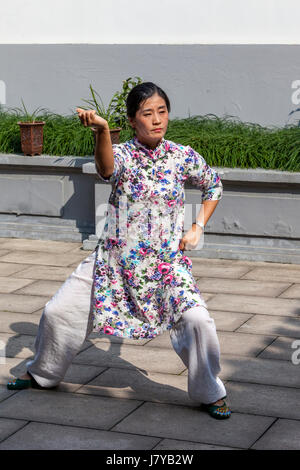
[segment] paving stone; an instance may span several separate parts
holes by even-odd
[[[69,267],[43,266],[34,266],[29,267],[26,264],[26,268],[18,272],[18,278],[23,278],[40,280],[45,279],[43,280],[59,281],[63,282],[73,273],[74,269]],[[1,269],[1,263],[0,266]]]
[[[236,330],[237,332],[250,333],[267,334],[279,336],[285,336],[289,337],[300,338],[300,318],[298,318],[283,316],[259,315],[255,315],[249,320]]]
[[[210,316],[214,319],[217,331],[234,331],[253,316],[253,314],[239,313],[235,312],[221,311],[209,310]]]
[[[216,294],[212,299],[208,300],[208,309],[212,309],[236,312],[234,311],[249,313],[268,315],[297,316],[300,314],[300,305],[298,300],[287,299],[258,296],[226,294]]]
[[[18,420],[10,419],[0,418],[0,442],[7,438],[11,435],[15,433],[17,431],[23,428],[27,423],[27,421]]]
[[[242,276],[242,279],[252,279],[264,281],[275,281],[295,283],[300,283],[300,265],[295,265],[292,269],[291,267],[287,268],[282,265],[278,268],[257,267],[249,271]]]
[[[38,295],[46,296],[47,299],[50,299],[59,289],[62,285],[62,282],[58,281],[40,280],[34,281],[30,280],[30,285],[26,287],[21,288],[16,291],[15,290],[15,294]]]
[[[11,237],[0,237],[0,244],[11,239]]]
[[[201,291],[201,295],[202,297],[205,301],[206,302],[210,299],[216,294],[212,293],[209,293]]]
[[[290,286],[290,283],[278,282],[265,282],[253,280],[229,279],[224,279],[208,277],[202,277],[198,279],[197,284],[200,290],[207,292],[219,293],[251,295],[256,296],[261,296],[274,297],[279,295]]]
[[[98,367],[90,365],[86,365],[82,366],[77,364],[72,363],[67,370],[66,374],[63,379],[56,388],[56,390],[61,391],[70,391],[74,392],[81,388],[83,384],[89,383],[91,381],[96,377],[103,373],[107,369],[104,367]]]
[[[257,356],[263,359],[267,359],[282,360],[291,361],[291,357],[294,351],[295,353],[295,348],[292,348],[292,344],[295,342],[300,343],[300,340],[295,338],[282,337],[278,337],[278,338]],[[299,347],[297,345],[297,350]]]
[[[249,266],[240,266],[233,264],[223,264],[219,265],[206,263],[201,265],[200,263],[196,263],[193,261],[192,271],[194,276],[198,279],[198,277],[222,278],[237,279],[249,272]]]
[[[0,265],[0,276],[6,277],[11,275],[12,274],[18,273],[28,268],[28,265],[26,264],[21,264],[7,263],[1,262]],[[25,277],[26,279],[26,276],[19,276],[21,277]]]
[[[31,239],[17,238],[13,238],[5,240],[1,244],[1,249],[5,249],[11,251],[20,250],[25,251],[40,251],[48,253],[64,253],[73,251],[81,247],[83,243],[75,242],[63,242],[59,241]]]
[[[64,393],[53,390],[49,391],[33,389],[26,389],[18,392],[0,403],[0,417],[12,418],[56,424],[61,424],[107,430],[137,408],[142,403],[136,400],[114,399],[112,398],[71,393]]]
[[[6,386],[7,385],[4,385],[0,384],[0,402],[4,401],[9,397],[17,393],[16,391],[8,390]],[[2,368],[1,366],[0,371]]]
[[[230,355],[221,355],[220,359],[221,367],[221,372],[219,376],[222,380],[233,381],[239,381],[259,384],[285,386],[292,387],[300,389],[300,374],[298,373],[299,367],[291,362],[289,363],[285,361],[278,361],[270,359],[265,359],[245,357]]]
[[[165,348],[171,348],[173,351],[173,348],[170,337],[170,332],[168,331],[166,331],[161,334],[150,340],[145,346],[146,350],[148,347]]]
[[[197,407],[194,408],[182,406],[153,403],[146,402],[140,407],[111,429],[112,430],[139,434],[144,435],[197,442],[209,444],[229,446],[240,448],[249,448],[263,433],[271,424],[275,419],[263,416],[254,416],[247,414],[233,413],[229,420],[216,420]]]
[[[0,450],[83,450],[133,450],[146,450],[151,449],[160,440],[156,438],[128,434],[67,426],[31,422],[26,426],[15,434],[0,444]]]
[[[138,354],[135,346],[125,345],[122,346],[115,343],[108,344],[99,342],[96,346],[92,346],[77,355],[74,359],[73,363],[83,364],[87,364],[110,367],[131,368],[156,372],[178,374],[182,372],[185,368],[183,363],[175,351],[171,351],[167,349],[162,349],[158,355],[157,348],[138,348]]]
[[[87,256],[95,251],[93,250],[84,250],[81,242],[80,246],[76,247],[71,250],[70,249],[70,253],[75,254],[77,253],[78,254],[86,253],[87,255]]]
[[[188,257],[192,260],[193,266],[198,264],[202,266],[203,265],[228,266],[244,266],[249,268],[249,270],[257,268],[280,268],[294,270],[298,271],[300,267],[299,264],[287,263],[278,263],[270,261],[259,261],[243,260],[233,259],[211,258],[202,258],[192,256]]]
[[[268,430],[252,447],[252,449],[263,450],[299,450],[300,436],[300,422],[295,420],[279,419]]]
[[[6,357],[10,357],[11,358],[15,357],[22,358],[26,358],[34,353],[34,345],[35,337],[30,335],[11,334],[5,333],[0,333],[0,341],[5,342],[5,353]]]
[[[0,257],[0,262],[10,262],[17,263],[18,261],[28,264],[41,265],[64,266],[71,266],[73,263],[78,265],[81,261],[87,257],[86,253],[80,256],[79,254],[62,253],[58,254],[52,253],[29,251],[15,251],[9,253],[2,257],[0,252],[1,259]]]
[[[34,312],[45,305],[49,299],[48,297],[36,295],[32,295],[10,294],[1,294],[0,299],[0,311],[13,312],[20,312],[29,314]]]
[[[218,332],[218,337],[220,345],[221,354],[228,354],[244,356],[257,356],[263,349],[274,341],[275,336],[259,335],[242,333],[236,332]]]
[[[7,255],[10,253],[10,250],[8,250],[0,249],[0,257]]]
[[[300,408],[298,405],[300,398],[300,389],[268,385],[228,381],[226,385],[227,394],[229,403],[233,412],[248,413],[254,415],[268,416],[295,419],[300,420]]]
[[[0,311],[0,332],[5,333],[15,333],[32,335],[36,336],[38,330],[38,326],[40,321],[40,315],[34,314],[18,313],[10,312],[6,312]]]
[[[296,298],[300,299],[300,284],[294,284],[282,293],[279,297],[280,298]]]
[[[209,444],[203,444],[199,443],[180,440],[168,439],[164,439],[152,449],[154,450],[233,450],[237,448],[230,447],[220,446]],[[195,461],[195,455],[192,460]]]
[[[28,285],[28,284],[32,284],[33,281],[30,279],[21,279],[10,277],[0,277],[0,293],[10,293],[16,290]]]
[[[170,374],[166,374],[147,372],[144,374],[136,370],[114,368],[110,368],[87,384],[76,391],[82,393],[132,399],[132,398],[146,401],[179,404],[183,404],[192,406],[196,404],[189,398],[187,391],[187,377]]]

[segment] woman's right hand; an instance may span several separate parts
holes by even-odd
[[[95,110],[85,110],[81,108],[76,108],[76,110],[80,119],[82,124],[86,127],[93,127],[98,128],[94,130],[101,129],[109,128],[108,124],[106,120],[97,115]]]

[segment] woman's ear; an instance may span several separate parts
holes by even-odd
[[[135,126],[135,119],[130,117],[128,117],[128,120],[130,125],[134,130]]]

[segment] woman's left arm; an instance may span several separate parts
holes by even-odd
[[[186,174],[190,182],[201,189],[202,193],[202,203],[199,213],[195,220],[200,222],[205,226],[212,215],[217,205],[223,194],[223,186],[220,178],[217,172],[207,164],[204,158],[190,147],[189,146],[186,159],[185,158]],[[181,240],[179,246],[181,250],[187,249],[186,244],[190,245],[191,249],[195,248],[198,244],[203,231],[203,229],[194,223],[190,229]]]

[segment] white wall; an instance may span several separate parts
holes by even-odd
[[[300,15],[299,0],[149,0],[12,0],[0,0],[0,44],[44,44],[74,43],[107,44],[265,44],[300,44]]]

